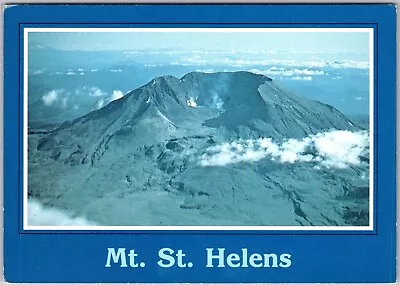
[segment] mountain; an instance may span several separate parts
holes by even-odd
[[[45,205],[68,210],[73,215],[83,215],[101,225],[366,225],[368,221],[368,182],[363,177],[369,170],[367,154],[357,155],[348,165],[342,164],[337,168],[328,163],[321,167],[321,159],[330,153],[312,140],[320,141],[323,133],[341,130],[343,135],[366,131],[334,108],[328,105],[284,92],[268,77],[247,72],[219,73],[211,74],[192,72],[179,79],[171,76],[158,77],[98,110],[46,132],[29,131],[29,176],[28,196],[39,200]]]

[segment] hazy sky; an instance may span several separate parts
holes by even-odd
[[[250,32],[188,32],[183,32],[85,32],[29,32],[29,42],[34,42],[41,45],[58,49],[73,50],[126,50],[145,49],[174,48],[194,50],[263,50],[305,52],[316,53],[327,53],[348,52],[369,53],[369,34],[365,32]]]

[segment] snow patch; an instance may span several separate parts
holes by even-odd
[[[187,99],[187,105],[190,107],[197,107],[197,102],[195,100],[197,100],[197,96],[196,99],[192,98],[194,97],[189,97],[191,98]]]
[[[35,75],[39,75],[44,73],[46,69],[44,68],[42,69],[41,69],[33,71],[33,73],[31,74]]]

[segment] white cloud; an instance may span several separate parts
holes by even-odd
[[[283,66],[286,68],[304,69],[300,73],[295,74],[309,75],[322,75],[322,71],[318,68],[324,68],[328,67],[336,69],[344,69],[348,68],[357,69],[369,69],[369,61],[342,60],[336,61],[328,61],[320,59],[313,59],[295,60],[290,57],[278,59],[267,59],[261,54],[256,54],[249,58],[248,54],[242,54],[244,53],[231,56],[225,54],[221,54],[217,56],[201,56],[179,55],[178,57],[174,57],[171,63],[172,65],[193,66],[197,66],[201,67],[210,65],[239,67],[242,68],[258,66]],[[318,72],[314,70],[309,69],[318,69]],[[314,73],[312,74],[308,74],[308,72]],[[299,72],[298,70],[293,72]]]
[[[95,226],[96,223],[89,221],[83,217],[72,217],[68,214],[62,210],[48,207],[43,207],[42,203],[32,199],[28,199],[28,225],[33,226]]]
[[[95,69],[91,69],[90,71],[93,72],[97,72],[99,70]]]
[[[335,132],[330,132],[316,135],[313,140],[316,148],[320,156],[326,160],[321,161],[323,165],[330,167],[346,168],[349,165],[356,165],[360,163],[359,157],[366,152],[369,145],[369,138],[365,132],[354,133],[347,131],[337,131]]]
[[[292,139],[286,140],[279,144],[275,142],[270,138],[262,138],[255,140],[240,140],[208,148],[205,154],[200,157],[200,165],[205,166],[220,166],[244,162],[253,162],[267,158],[284,163],[291,163],[302,162],[318,164],[326,167],[345,168],[351,165],[357,165],[361,163],[360,156],[368,154],[369,144],[369,134],[365,131],[354,132],[337,130],[334,130],[329,132],[321,133],[301,139]]]
[[[65,74],[68,75],[75,75],[77,74],[71,71],[69,71]]]
[[[50,106],[57,100],[59,96],[63,91],[61,90],[51,90],[51,91],[42,96],[42,100],[45,106]]]
[[[102,91],[102,90],[97,87],[90,87],[89,90],[89,96],[94,97],[101,97],[105,95],[106,95],[106,93]]]
[[[359,96],[358,97],[354,97],[354,99],[358,101],[363,100],[363,98]]]
[[[292,77],[289,77],[289,79],[294,80],[308,81],[312,81],[312,77],[310,76],[296,76]]]
[[[109,71],[114,72],[122,72],[122,70],[120,69],[112,69]]]
[[[105,103],[105,100],[103,99],[101,99],[97,101],[96,104],[96,108],[99,109],[103,107]]]
[[[111,101],[117,100],[123,97],[124,95],[122,91],[118,90],[114,90],[110,98],[110,102]]]
[[[68,97],[64,97],[70,93],[65,91],[61,89],[54,89],[56,90],[51,90],[51,91],[42,96],[42,100],[45,106],[51,106],[57,103],[57,106],[62,108],[66,108],[67,107]]]
[[[211,107],[215,108],[220,109],[223,107],[224,102],[219,96],[217,92],[214,92],[211,103]]]
[[[212,73],[217,72],[213,69],[198,69],[194,71],[198,72],[207,73]]]
[[[292,69],[278,68],[274,66],[272,67],[264,70],[256,69],[251,69],[247,71],[249,71],[258,74],[263,74],[269,76],[286,76],[290,77],[295,76],[318,76],[327,75],[327,73],[321,70],[317,69],[307,69],[309,68],[301,69],[296,68]]]

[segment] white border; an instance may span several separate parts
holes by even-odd
[[[201,231],[205,230],[210,231],[372,231],[374,228],[374,186],[374,149],[373,145],[374,141],[374,81],[374,28],[24,28],[24,62],[23,87],[24,99],[23,110],[24,122],[23,149],[24,147],[23,162],[24,166],[23,173],[23,230],[48,230],[52,231],[63,230],[110,230],[127,231],[125,230],[152,231],[190,231],[194,230]],[[203,33],[207,32],[226,33],[261,33],[314,32],[327,32],[340,33],[365,32],[369,33],[369,100],[370,151],[369,184],[369,226],[291,226],[29,226],[28,223],[28,154],[27,150],[28,142],[28,57],[28,34],[31,32],[55,32],[59,33],[66,32],[72,33],[87,32],[95,33],[102,32],[138,32],[167,32],[171,33],[190,32]]]

